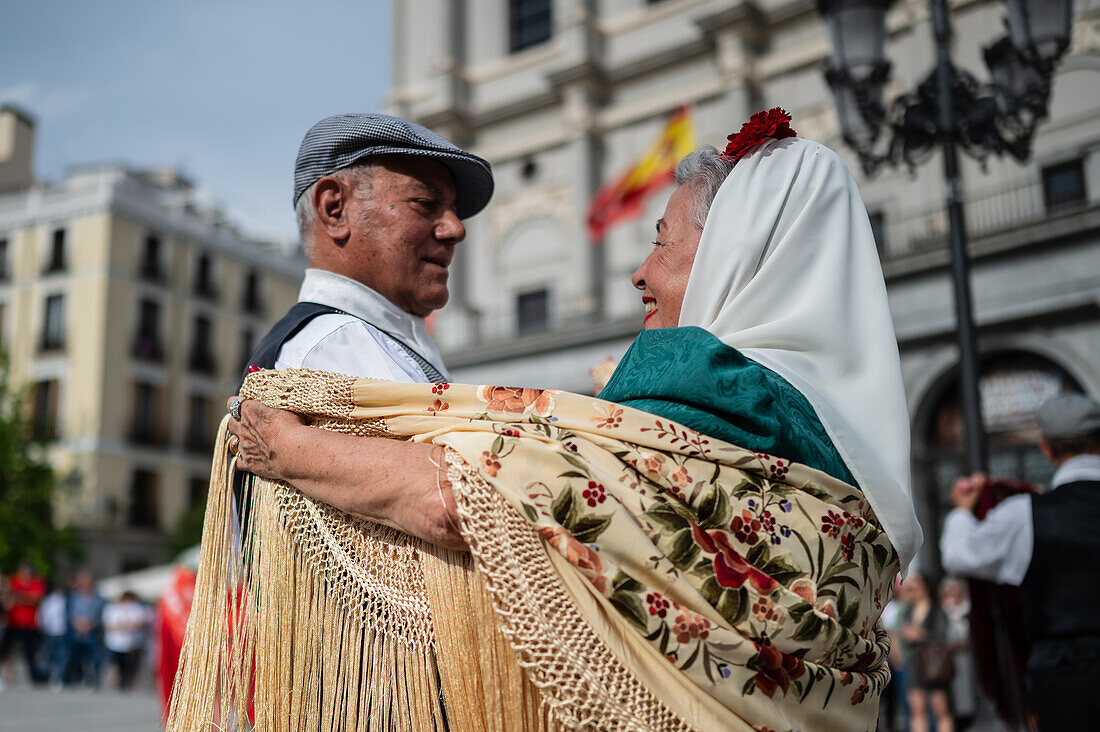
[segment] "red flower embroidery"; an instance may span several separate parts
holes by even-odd
[[[769,139],[781,139],[796,136],[796,132],[790,128],[791,117],[783,108],[776,107],[769,110],[757,112],[751,116],[748,122],[744,123],[739,132],[728,136],[728,144],[722,155],[735,161],[739,160],[751,149]]]
[[[538,530],[539,535],[551,546],[561,554],[570,563],[577,567],[599,592],[605,596],[610,594],[611,585],[603,570],[602,561],[598,552],[592,548],[578,541],[570,532],[559,526],[541,526]]]
[[[843,560],[847,562],[851,561],[854,555],[855,537],[851,533],[846,533],[841,536],[841,548]]]
[[[844,525],[844,519],[839,515],[830,509],[826,516],[822,516],[822,532],[832,538],[838,537],[841,529]]]
[[[720,531],[706,532],[694,523],[691,528],[693,539],[703,550],[715,555],[714,562],[716,580],[720,586],[733,589],[740,588],[747,580],[760,594],[770,594],[778,585],[777,581],[747,562],[731,545],[727,533]]]
[[[542,417],[549,415],[555,404],[552,396],[557,390],[543,390],[527,388],[484,385],[477,388],[476,395],[479,400],[487,403],[487,412],[528,415],[533,412]]]
[[[449,389],[450,384],[442,382],[433,384],[432,393],[442,395],[445,390]]]
[[[695,639],[705,640],[709,634],[710,622],[702,617],[678,606],[681,611],[677,616],[674,622],[672,631],[679,643],[683,644]]]
[[[739,541],[748,545],[752,546],[760,541],[758,533],[762,527],[762,522],[746,509],[743,509],[741,515],[734,517],[730,525],[730,529],[734,532],[735,538]]]
[[[792,680],[799,678],[805,671],[805,664],[802,659],[780,652],[770,645],[758,646],[757,655],[749,661],[750,668],[755,668],[757,672],[753,680],[757,689],[771,699],[778,687],[786,694],[788,690]]]
[[[648,611],[651,616],[655,616],[661,618],[665,618],[670,608],[670,602],[659,593],[650,593],[646,595],[646,602],[648,606]]]
[[[582,496],[590,507],[595,507],[596,505],[605,501],[606,497],[605,489],[603,485],[595,481],[588,481],[588,487],[583,491]]]
[[[483,471],[492,477],[496,477],[497,473],[501,466],[499,458],[495,453],[491,453],[487,451],[483,451],[481,461],[485,467]]]

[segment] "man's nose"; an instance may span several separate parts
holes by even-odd
[[[437,225],[436,230],[436,237],[441,241],[447,241],[451,243],[456,244],[464,240],[466,234],[466,230],[464,224],[458,217],[454,210],[447,209],[442,218]]]

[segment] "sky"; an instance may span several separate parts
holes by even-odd
[[[196,183],[200,201],[222,207],[247,235],[284,241],[297,239],[291,202],[293,166],[300,140],[311,125],[329,114],[382,110],[391,81],[391,12],[389,0],[327,0],[323,3],[285,0],[67,0],[0,0],[0,104],[15,104],[36,120],[35,176],[57,184],[71,166],[117,161],[138,168],[176,167]]]

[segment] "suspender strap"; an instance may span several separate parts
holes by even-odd
[[[269,369],[273,368],[279,352],[283,345],[299,332],[315,317],[326,314],[338,314],[347,315],[366,323],[362,318],[330,306],[311,302],[299,302],[294,305],[283,318],[278,321],[260,342],[249,361],[250,364]],[[446,381],[445,377],[425,358],[394,335],[373,324],[369,324],[386,335],[400,347],[421,369],[427,382],[434,383]]]

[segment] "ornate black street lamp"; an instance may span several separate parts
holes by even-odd
[[[987,462],[979,396],[977,354],[972,313],[961,184],[958,168],[957,148],[979,160],[1006,153],[1021,161],[1028,159],[1035,130],[1047,114],[1053,71],[1068,47],[1073,0],[1006,0],[1008,35],[984,50],[991,80],[984,84],[951,62],[949,50],[950,28],[945,0],[929,0],[935,39],[936,67],[915,89],[898,97],[887,109],[882,94],[891,69],[885,57],[886,13],[893,0],[818,0],[818,8],[825,20],[834,50],[825,75],[834,95],[841,132],[846,143],[858,153],[863,170],[870,176],[884,164],[915,166],[927,159],[937,147],[943,151],[961,375],[962,408],[966,439],[966,470],[986,472]]]

